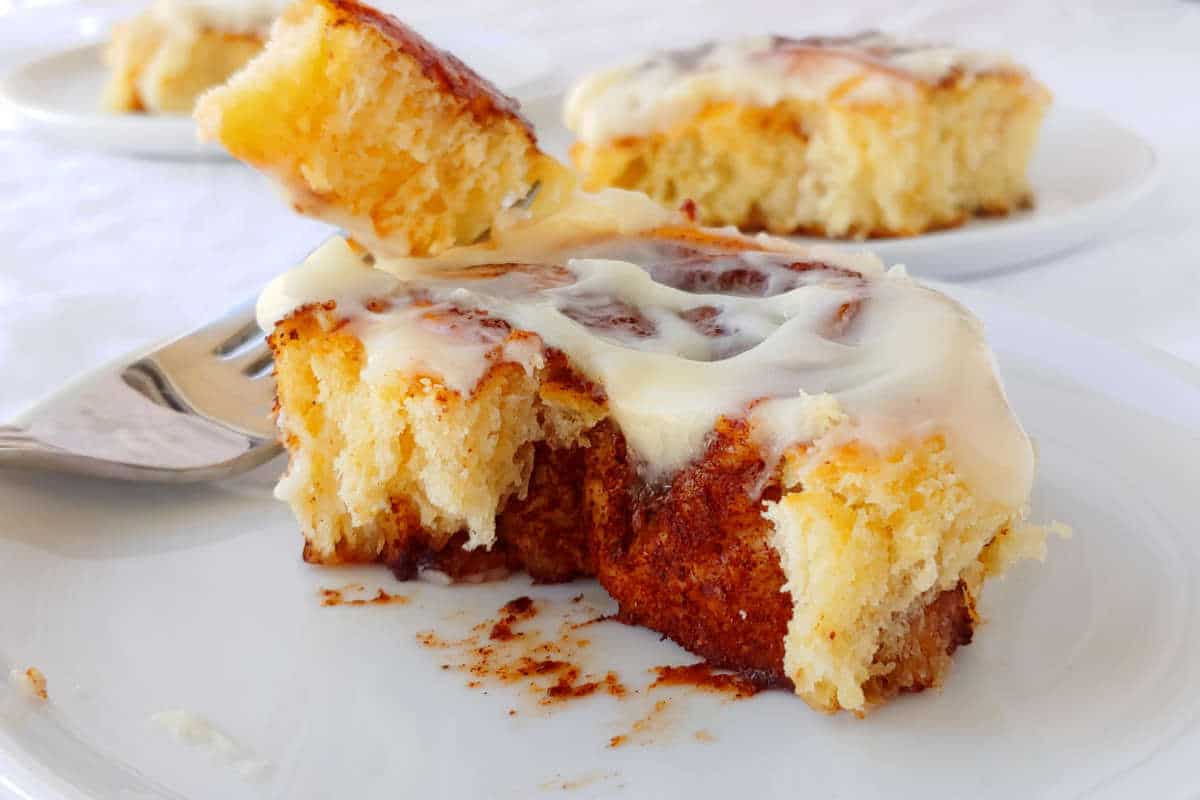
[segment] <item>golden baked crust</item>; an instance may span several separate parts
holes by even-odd
[[[594,521],[599,580],[620,604],[620,619],[661,631],[717,666],[760,674],[775,682],[783,681],[783,646],[787,623],[792,614],[792,598],[781,590],[785,582],[778,555],[768,540],[770,524],[762,515],[764,501],[779,498],[778,481],[768,481],[760,495],[746,491],[765,477],[762,452],[749,441],[746,422],[722,419],[703,457],[680,472],[667,487],[656,490],[640,485],[621,436],[612,434],[593,444],[588,453],[592,468],[587,487]]]
[[[354,0],[328,0],[325,7],[334,13],[326,24],[333,27],[346,26],[356,28],[368,27],[374,29],[398,51],[417,62],[424,76],[438,83],[443,90],[458,101],[484,125],[492,119],[516,120],[523,126],[531,142],[535,142],[533,128],[520,112],[519,104],[512,98],[505,95],[451,53],[438,49],[394,17]]]
[[[202,98],[196,113],[203,135],[220,141],[231,153],[276,178],[289,195],[296,210],[343,226],[376,253],[430,255],[455,245],[472,243],[488,232],[499,213],[528,195],[538,183],[537,210],[552,206],[569,181],[566,169],[538,151],[536,138],[514,102],[451,55],[440,51],[395,19],[351,0],[302,0],[289,8],[277,23],[265,52],[231,81]]]

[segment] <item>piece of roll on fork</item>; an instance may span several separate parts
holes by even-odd
[[[393,19],[369,7],[344,0],[300,0],[277,20],[266,50],[226,84],[203,95],[195,111],[203,138],[219,140],[234,156],[275,177],[298,212],[336,223],[377,254],[430,256],[457,245],[470,244],[487,235],[494,220],[505,212],[535,216],[552,210],[570,193],[573,181],[569,170],[539,150],[532,126],[520,115],[517,104],[449,53],[440,51]]]

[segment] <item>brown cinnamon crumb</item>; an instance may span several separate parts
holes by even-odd
[[[401,604],[407,603],[409,599],[407,596],[389,594],[380,588],[373,597],[366,599],[357,599],[346,601],[346,605],[381,605],[394,603]]]
[[[653,668],[658,678],[650,685],[652,689],[661,686],[686,685],[693,686],[703,689],[728,693],[739,699],[752,696],[766,688],[747,676],[735,673],[718,672],[705,661],[692,664],[676,666],[661,666]]]
[[[525,618],[533,616],[536,613],[533,600],[527,596],[520,596],[508,602],[500,609],[501,613],[515,616],[519,618]]]
[[[610,671],[606,673],[604,681],[607,693],[615,697],[622,698],[626,696],[628,691],[624,685],[619,680],[615,672]]]
[[[655,719],[669,706],[669,701],[665,699],[659,699],[655,704],[652,710],[645,716],[634,723],[633,728],[634,732],[643,732],[650,728]]]
[[[657,734],[669,734],[667,721],[664,717],[666,711],[670,705],[670,699],[660,699],[654,703],[653,707],[633,723],[628,731],[611,738],[608,745],[611,749],[629,743],[636,743],[640,745],[653,744]]]
[[[443,640],[430,630],[416,634],[418,642],[427,647],[458,650],[465,658],[465,663],[446,663],[441,665],[443,670],[455,670],[469,675],[468,687],[474,689],[485,687],[490,682],[523,685],[541,706],[557,705],[566,701],[601,693],[620,699],[627,695],[627,690],[613,671],[590,675],[572,661],[574,654],[591,641],[577,638],[570,633],[574,625],[569,618],[562,620],[557,631],[549,636],[537,629],[521,630],[517,626],[538,614],[538,603],[525,595],[512,600],[497,610],[498,618],[486,619],[475,624],[463,639],[456,641]]]
[[[43,673],[36,667],[31,666],[25,670],[24,675],[30,689],[35,696],[41,700],[48,700],[47,681]]]
[[[361,584],[350,584],[343,587],[332,589],[321,589],[321,606],[333,606],[346,605],[353,606],[397,604],[403,604],[409,602],[409,597],[404,595],[393,595],[379,588],[374,596],[367,598],[355,598],[349,599],[345,596],[350,593],[362,592],[366,588]]]
[[[449,646],[448,643],[441,639],[432,631],[418,631],[415,636],[418,643],[426,647],[435,648],[444,648]],[[442,665],[446,667],[449,665]]]
[[[587,696],[595,692],[600,682],[592,681],[576,684],[581,672],[577,667],[572,666],[563,671],[555,684],[547,688],[544,696],[540,701],[543,705],[562,700]]]
[[[489,635],[490,640],[503,641],[508,641],[518,636],[522,636],[523,634],[513,632],[511,628],[511,623],[506,619],[495,623]]]
[[[557,773],[554,778],[539,784],[538,788],[544,790],[555,790],[568,791],[577,790],[602,781],[607,781],[619,776],[617,772],[602,772],[597,770],[586,773],[573,778],[569,778]]]
[[[498,641],[508,641],[515,638],[524,636],[524,633],[515,633],[512,629],[512,625],[519,621],[533,617],[537,613],[532,599],[527,596],[521,596],[505,604],[499,612],[505,615],[493,625],[489,635],[490,639]]]

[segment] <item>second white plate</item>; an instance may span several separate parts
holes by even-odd
[[[1037,201],[1034,209],[1002,218],[972,220],[962,227],[901,239],[877,239],[864,242],[837,242],[842,247],[874,251],[888,264],[905,263],[912,273],[927,277],[955,279],[1008,268],[1026,266],[1083,245],[1103,234],[1156,184],[1159,163],[1149,142],[1099,113],[1055,105],[1048,116],[1029,172]],[[525,104],[526,114],[536,126],[543,148],[563,159],[574,138],[561,122],[562,95],[536,97]],[[809,237],[790,237],[804,243],[829,242]]]

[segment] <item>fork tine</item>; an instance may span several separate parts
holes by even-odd
[[[214,354],[220,357],[230,357],[254,341],[261,341],[264,335],[256,320],[252,319],[237,330],[224,341],[217,345],[214,349]]]
[[[257,325],[254,302],[248,301],[235,306],[222,316],[187,335],[187,341],[202,345],[212,353],[222,357],[231,355],[256,338],[262,335]]]
[[[273,356],[271,351],[264,341],[244,349],[227,359],[226,363],[234,367],[245,376],[253,378],[257,376],[273,362]]]
[[[27,432],[20,428],[14,426],[4,425],[0,425],[0,444],[9,443],[18,443],[31,441],[31,438]]]
[[[252,379],[256,379],[268,374],[274,363],[274,359],[272,353],[268,350],[264,350],[259,357],[245,366],[242,370],[244,374]]]
[[[134,354],[75,381],[71,387],[26,411],[18,424],[0,424],[0,462],[134,480],[187,481],[229,476],[256,466],[278,453],[277,431],[271,416],[275,382],[265,377],[270,371],[271,355],[255,320],[253,302],[245,302],[211,323],[155,348]]]

